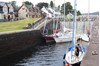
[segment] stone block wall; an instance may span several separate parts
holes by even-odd
[[[0,58],[5,57],[6,56],[17,52],[28,48],[34,46],[41,44],[44,44],[45,42],[45,41],[42,36],[42,35],[39,30],[23,30],[21,31],[17,31],[4,33],[0,33]]]

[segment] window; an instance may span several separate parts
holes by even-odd
[[[8,8],[8,14],[9,12],[9,6]]]
[[[26,16],[27,17],[28,17],[27,13]]]
[[[24,10],[26,8],[21,8]]]
[[[3,8],[1,6],[0,8],[0,12],[3,12]]]
[[[37,12],[38,14],[38,10],[37,8]]]

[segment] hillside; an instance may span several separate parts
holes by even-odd
[[[99,15],[99,10],[98,12],[94,12],[90,13],[89,14],[89,15]],[[88,14],[89,13],[83,13],[82,15],[88,15]]]

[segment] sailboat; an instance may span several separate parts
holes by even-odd
[[[82,39],[84,41],[89,42],[89,38],[87,34],[86,34],[84,30],[85,30],[85,23],[84,21],[83,27],[83,31],[80,35],[80,38],[78,39]]]
[[[64,43],[64,42],[71,42],[72,41],[72,30],[68,28],[65,27],[65,4],[64,4],[64,26],[63,25],[61,25],[63,30],[58,32],[58,33],[55,33],[56,36],[54,37],[56,43]],[[57,27],[56,27],[57,30]],[[65,0],[64,0],[65,1]],[[65,3],[65,2],[64,3]]]
[[[81,34],[80,39],[82,38],[82,40],[88,42],[89,40],[89,36],[88,38],[87,34]]]
[[[68,42],[72,41],[72,33],[71,29],[66,28],[62,28],[66,30],[63,32],[61,31],[55,34],[57,35],[54,37],[56,43],[61,43]]]
[[[89,42],[89,38],[87,34],[85,32],[85,22],[82,23],[84,23],[82,29],[83,27],[82,31],[83,30],[81,34],[80,35],[79,39],[78,40],[82,39],[84,41]],[[81,20],[81,22],[82,22],[82,21]]]
[[[90,9],[90,2],[88,2],[88,23],[89,23],[88,28],[87,28],[87,34],[86,33],[83,33],[83,34],[82,33],[80,37],[83,40],[87,42],[89,41],[90,38],[90,20],[89,20],[89,9]],[[89,1],[89,0],[88,0]]]
[[[77,45],[76,39],[75,34],[76,36],[76,0],[75,0],[74,5],[74,19],[73,24],[72,28],[73,26],[72,37],[72,44],[70,48],[68,48],[68,52],[65,52],[67,53],[63,56],[66,56],[64,58],[65,62],[64,60],[65,64],[65,66],[71,65],[74,66],[80,66],[81,63],[85,54],[85,49],[81,46],[79,47],[81,48],[78,48],[76,47],[80,45],[80,44]],[[81,41],[81,43],[82,43],[82,42]],[[77,52],[78,52],[78,53],[77,54]]]

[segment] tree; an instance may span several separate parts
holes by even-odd
[[[18,2],[14,1],[9,2],[11,3],[14,9],[14,12],[15,18],[18,17],[18,11],[17,13],[18,9],[18,5],[15,4]]]
[[[28,1],[25,1],[25,4],[28,5],[32,5],[32,3]]]
[[[41,3],[38,3],[37,5],[40,9],[44,7],[42,6],[47,7],[48,7],[48,3],[43,3],[45,2]]]
[[[18,6],[15,4],[18,2],[14,1],[9,2],[11,3],[14,8],[15,13],[18,9]]]
[[[77,14],[77,16],[81,15],[81,13],[78,9]]]
[[[10,3],[14,6],[16,6],[16,1],[11,1]]]
[[[67,3],[62,4],[61,9],[61,13],[63,13],[64,15],[64,6],[65,4],[65,15],[69,14],[68,13],[73,11],[73,8],[70,2],[65,2]]]
[[[50,7],[53,8],[54,6],[54,5],[53,1],[50,1]]]

